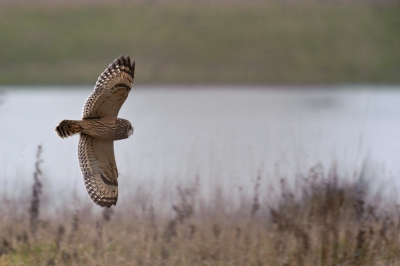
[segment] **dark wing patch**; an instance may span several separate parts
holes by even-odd
[[[129,56],[125,57],[121,56],[108,66],[108,67],[99,77],[92,93],[88,98],[84,106],[83,113],[83,118],[86,119],[94,117],[104,117],[117,118],[118,113],[122,105],[125,101],[130,91],[134,80],[135,62],[130,60]]]

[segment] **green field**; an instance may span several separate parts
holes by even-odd
[[[167,4],[138,4],[58,5],[3,5],[0,10],[0,84],[93,84],[99,75],[113,59],[120,55],[131,55],[137,62],[136,83],[142,83],[295,83],[400,83],[400,5],[391,4],[378,6],[371,4],[357,4],[339,5],[318,3],[298,5],[293,4],[283,5],[268,3],[259,3],[251,5],[224,4],[218,5],[174,3]]]

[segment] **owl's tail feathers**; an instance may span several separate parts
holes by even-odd
[[[59,124],[55,129],[57,133],[61,138],[65,138],[73,135],[82,131],[82,128],[80,124],[81,121],[71,120],[64,120],[59,123]]]

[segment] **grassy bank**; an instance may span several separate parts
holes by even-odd
[[[98,76],[113,59],[121,54],[129,54],[137,60],[136,83],[361,83],[400,83],[400,31],[398,26],[400,22],[400,9],[398,5],[392,4],[377,6],[371,3],[340,5],[317,3],[298,5],[293,4],[281,5],[259,2],[249,5],[228,4],[216,5],[199,5],[186,3],[154,4],[139,3],[127,5],[106,3],[97,5],[3,5],[0,10],[0,74],[0,84],[93,84]]]
[[[196,193],[199,183],[191,187],[177,189],[178,201],[171,204],[170,215],[161,215],[150,196],[138,201],[143,204],[133,201],[127,206],[120,205],[95,214],[92,206],[75,205],[72,211],[67,204],[53,216],[44,218],[42,206],[41,163],[39,151],[30,202],[12,201],[2,198],[0,208],[0,265],[193,265],[372,265],[400,265],[400,222],[397,209],[370,199],[367,185],[344,183],[334,167],[328,172],[319,164],[311,168],[308,174],[298,180],[295,190],[290,190],[283,179],[276,198],[263,196],[262,191],[271,191],[261,185],[261,175],[256,179],[252,200],[242,200],[234,209],[219,195],[215,195],[217,200],[208,206]]]

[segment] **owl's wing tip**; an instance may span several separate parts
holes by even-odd
[[[117,203],[116,199],[115,201],[111,202],[102,202],[94,201],[95,203],[101,207],[105,207],[110,208],[114,205],[115,207]]]
[[[114,65],[119,64],[124,64],[130,67],[134,70],[135,68],[135,60],[133,59],[131,60],[129,55],[125,57],[126,56],[121,55],[116,59],[115,59],[113,63]]]

